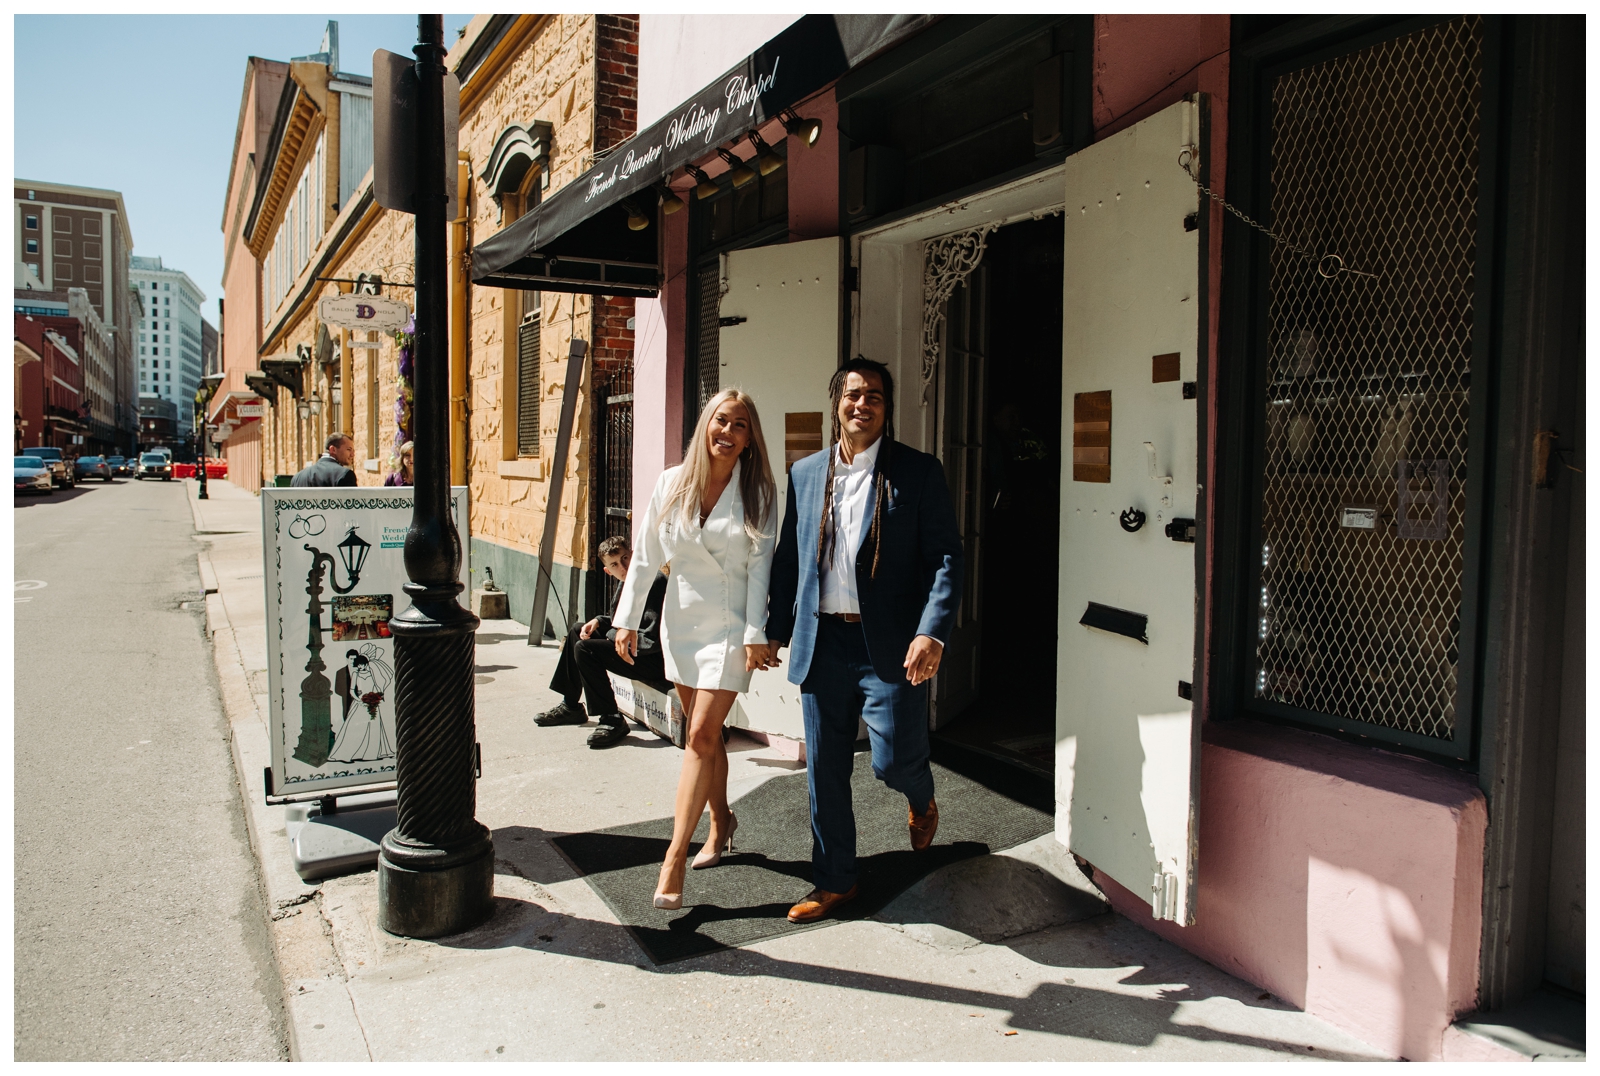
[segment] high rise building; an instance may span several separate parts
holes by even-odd
[[[133,241],[121,192],[24,179],[14,180],[14,275],[17,311],[76,317],[95,341],[84,376],[87,414],[82,416],[81,445],[98,450],[132,451],[137,432],[138,410],[132,334],[139,304],[127,276]],[[106,333],[107,347],[97,346]]]
[[[129,278],[142,300],[143,310],[136,331],[138,389],[141,401],[152,396],[172,402],[176,408],[175,435],[184,439],[192,434],[193,400],[203,372],[203,320],[200,308],[206,297],[184,271],[164,267],[161,257],[133,257]]]

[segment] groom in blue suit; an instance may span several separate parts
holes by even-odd
[[[789,476],[786,510],[771,574],[767,634],[774,647],[791,645],[789,680],[800,686],[807,744],[815,889],[787,914],[794,923],[822,919],[857,894],[856,837],[851,787],[858,716],[868,727],[874,775],[907,798],[910,843],[919,852],[931,845],[939,820],[929,759],[927,682],[937,671],[956,616],[962,586],[962,544],[948,488],[937,459],[893,440],[894,384],[887,366],[859,357],[846,362],[830,381],[833,447],[794,463]]]

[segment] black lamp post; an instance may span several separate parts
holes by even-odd
[[[202,385],[196,395],[193,427],[198,463],[198,476],[199,484],[198,499],[209,499],[208,495],[205,442],[206,438],[206,421],[209,404],[225,375],[218,373],[205,375],[202,379]]]
[[[381,926],[392,934],[434,938],[460,932],[479,924],[492,913],[493,847],[489,831],[474,818],[476,769],[474,653],[477,618],[458,603],[461,541],[449,511],[447,286],[445,155],[442,15],[419,15],[415,71],[418,84],[415,137],[415,238],[414,511],[403,549],[408,580],[403,589],[413,604],[389,621],[394,641],[395,672],[397,826],[382,839],[378,871]]]

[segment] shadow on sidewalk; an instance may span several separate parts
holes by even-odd
[[[1005,1027],[1143,1048],[1166,1036],[1247,1047],[1327,1060],[1375,1060],[1377,1056],[1323,1049],[1249,1033],[1233,1032],[1176,1020],[1182,1003],[1225,997],[1248,1009],[1294,1012],[1292,1008],[1274,1000],[1261,1000],[1247,984],[1228,980],[1236,989],[1205,989],[1181,982],[1151,998],[1079,986],[1071,978],[1039,984],[1025,996],[777,958],[747,948],[727,949],[662,965],[651,964],[626,928],[620,925],[552,912],[536,901],[496,896],[494,917],[478,929],[434,942],[446,948],[481,950],[519,948],[628,966],[659,975],[706,973],[738,978],[766,978],[945,1004],[1006,1014]],[[1074,927],[1010,940],[1004,944],[1033,961],[1066,969],[1131,969],[1119,982],[1135,987],[1172,981],[1155,967],[1127,962],[1117,941],[1106,936],[1127,922],[1106,914]],[[759,910],[781,917],[788,908],[775,904],[763,909],[740,909],[741,914]],[[557,836],[523,828],[523,838]],[[516,873],[502,861],[501,873]],[[809,863],[796,865],[809,873]]]

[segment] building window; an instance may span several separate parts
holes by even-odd
[[[84,244],[84,258],[89,259],[97,260],[102,257],[101,246],[98,242],[90,242],[86,241]]]
[[[524,301],[532,303],[532,310],[525,313],[518,330],[517,444],[519,456],[538,456],[540,447],[539,429],[540,401],[541,322],[539,292],[524,292]]]
[[[59,234],[71,234],[73,230],[71,217],[64,214],[58,213],[54,215],[54,231]]]
[[[98,218],[94,217],[88,217],[83,220],[83,234],[87,236],[100,236],[100,222]]]
[[[71,240],[57,239],[54,244],[54,252],[57,257],[73,257],[73,248]]]
[[[97,283],[101,282],[101,275],[102,271],[99,265],[84,265],[84,282]]]
[[[39,226],[38,217],[30,214],[25,216],[25,228],[29,230],[37,230]]]
[[[54,274],[57,280],[64,281],[70,281],[73,279],[72,272],[72,267],[70,263],[58,262],[54,266]]]
[[[1483,445],[1470,435],[1470,398],[1486,382],[1474,326],[1487,282],[1475,269],[1481,228],[1493,209],[1479,203],[1479,139],[1486,124],[1483,86],[1484,20],[1467,16],[1267,77],[1271,117],[1256,150],[1267,158],[1264,217],[1278,233],[1373,277],[1336,274],[1331,280],[1287,244],[1258,243],[1261,272],[1267,284],[1252,405],[1259,448],[1251,498],[1255,523],[1242,615],[1249,623],[1244,689],[1253,709],[1274,717],[1331,727],[1464,759],[1470,752],[1475,631],[1467,569],[1475,542],[1468,529],[1468,460]]]
[[[170,291],[170,282],[168,282],[163,284],[163,290]],[[170,302],[170,298],[166,301]]]
[[[26,253],[35,254],[39,253],[39,240],[34,238],[28,238],[25,242]]]

